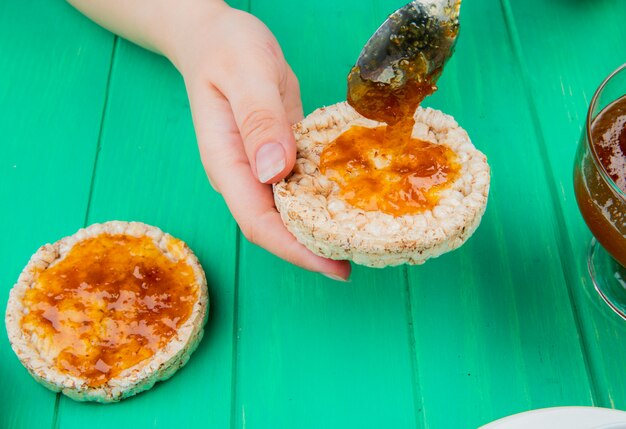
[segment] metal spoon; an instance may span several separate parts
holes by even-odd
[[[408,76],[400,61],[405,60],[418,67],[420,75],[425,77],[435,74],[437,78],[446,62],[452,54],[458,33],[461,0],[414,0],[390,15],[367,42],[360,54],[356,64],[360,68],[361,77],[370,81],[389,83],[395,86],[401,85]]]
[[[446,62],[452,54],[459,28],[459,13],[461,0],[414,0],[390,15],[369,40],[364,47],[356,63],[348,76],[348,101],[355,109],[368,118],[393,124],[412,114],[424,98],[436,89],[435,83],[439,77]]]

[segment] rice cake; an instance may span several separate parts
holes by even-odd
[[[6,316],[7,331],[13,349],[22,363],[36,380],[53,391],[59,391],[76,400],[84,401],[113,402],[151,388],[155,382],[167,379],[185,364],[201,339],[208,312],[208,292],[204,273],[197,259],[185,243],[154,227],[136,222],[113,221],[102,224],[94,224],[54,243],[42,246],[32,257],[10,293]]]
[[[350,260],[373,268],[403,264],[421,264],[427,260],[459,247],[471,236],[478,226],[486,207],[490,181],[490,169],[485,156],[473,146],[467,134],[452,117],[434,109],[418,107],[413,117],[415,121],[411,137],[437,145],[444,145],[455,153],[459,169],[454,181],[444,188],[437,190],[436,204],[420,212],[401,215],[386,213],[379,210],[368,210],[354,206],[347,201],[339,183],[320,171],[320,157],[327,146],[352,127],[380,127],[386,124],[363,117],[344,101],[332,106],[318,109],[294,126],[298,153],[295,167],[291,175],[273,186],[275,203],[288,230],[303,244],[317,255],[338,260]]]

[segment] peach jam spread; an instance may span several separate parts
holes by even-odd
[[[449,185],[459,176],[460,166],[456,161],[456,153],[446,146],[434,144],[409,137],[413,122],[412,117],[409,124],[398,123],[392,127],[384,126],[373,128],[358,126],[351,127],[325,148],[321,154],[320,163],[320,171],[339,184],[342,198],[355,207],[368,211],[379,211],[396,216],[419,213],[434,208],[438,202],[438,192]]]
[[[393,125],[405,119],[410,119],[417,108],[424,98],[436,91],[437,87],[431,82],[442,70],[434,72],[432,78],[419,78],[420,72],[414,69],[414,64],[403,59],[398,65],[410,78],[402,85],[397,86],[387,83],[370,81],[362,78],[359,67],[354,67],[348,76],[349,86],[347,97],[348,103],[360,114],[367,118]]]
[[[368,211],[379,211],[396,216],[419,213],[434,208],[438,202],[438,193],[456,180],[460,170],[456,155],[449,147],[411,138],[415,122],[413,116],[420,103],[437,89],[434,83],[441,72],[441,68],[428,75],[418,61],[401,60],[397,66],[409,77],[400,85],[363,79],[358,66],[353,68],[348,77],[348,103],[364,117],[388,124],[377,128],[354,126],[343,133],[323,150],[320,159],[320,171],[339,184],[344,200],[356,207]]]
[[[76,243],[62,260],[37,273],[34,287],[28,290],[23,299],[23,305],[30,310],[21,320],[22,330],[40,339],[38,344],[49,344],[55,351],[54,365],[61,372],[85,379],[90,387],[100,386],[123,371],[152,356],[175,336],[178,329],[190,316],[199,292],[193,268],[183,258],[176,262],[164,254],[149,237],[135,237],[123,234],[116,235],[102,234]],[[170,239],[170,247],[173,254],[180,253],[183,245],[180,240]]]

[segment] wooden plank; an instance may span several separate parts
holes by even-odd
[[[626,13],[626,4],[622,2],[543,2],[535,0],[524,2],[511,2],[507,0],[503,2],[517,45],[517,51],[527,84],[527,91],[532,97],[536,124],[540,127],[540,137],[547,167],[551,173],[553,184],[552,197],[567,227],[560,235],[560,251],[563,259],[567,261],[567,278],[583,334],[583,339],[597,395],[597,406],[626,408],[626,372],[622,370],[621,357],[626,355],[626,324],[604,304],[594,290],[586,268],[586,255],[590,234],[579,213],[573,192],[572,179],[572,167],[576,148],[584,123],[587,109],[595,90],[606,76],[625,61],[622,54],[626,33],[622,20]]]
[[[0,315],[0,331],[5,332],[4,317],[8,292],[31,255],[39,246],[73,233],[83,225],[111,57],[113,37],[100,29],[90,30],[91,24],[64,2],[0,2],[0,139],[0,199],[3,208],[0,212],[0,223],[6,230],[0,244],[0,258],[3,267],[0,271]],[[5,333],[0,338],[0,428],[48,427],[52,425],[56,395],[36,383],[18,361],[11,349]]]
[[[198,256],[207,274],[211,303],[210,317],[204,339],[186,366],[166,382],[158,383],[152,390],[117,404],[106,406],[78,403],[63,397],[60,404],[58,428],[84,427],[85,421],[90,421],[90,427],[224,427],[230,423],[231,352],[234,280],[236,256],[236,227],[220,196],[210,188],[200,162],[184,84],[180,75],[167,60],[121,40],[115,57],[88,222],[98,222],[116,219],[141,221],[154,225],[186,241]]]
[[[341,284],[291,266],[243,240],[241,245],[239,299],[237,380],[234,419],[236,427],[415,427],[419,405],[412,381],[411,340],[406,304],[406,282],[403,268],[378,270],[355,267],[351,283]],[[254,0],[251,11],[266,23],[275,34],[289,62],[299,77],[306,111],[345,99],[346,75],[366,40],[379,24],[380,16],[372,3],[318,1],[300,3],[295,12],[292,1],[269,2]]]
[[[506,415],[530,409],[561,405],[591,405],[593,400],[583,349],[562,271],[566,265],[559,250],[559,230],[562,226],[552,204],[549,182],[551,178],[545,168],[520,70],[512,49],[502,10],[497,2],[464,2],[461,16],[462,30],[456,53],[441,79],[439,92],[425,103],[451,113],[466,128],[476,145],[487,154],[492,168],[492,186],[488,210],[476,235],[462,249],[409,271],[420,387],[424,400],[425,427],[475,427]]]
[[[403,268],[374,270],[355,267],[351,283],[343,284],[294,268],[256,247],[242,242],[238,329],[238,350],[235,419],[236,427],[290,427],[296,422],[299,427],[384,427],[386,423],[396,427],[411,427],[415,425],[416,403],[414,403],[410,357],[410,331],[407,322]]]

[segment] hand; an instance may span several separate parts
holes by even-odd
[[[274,205],[271,184],[281,180],[289,174],[295,164],[296,147],[291,125],[303,118],[298,80],[285,60],[277,42],[267,27],[252,15],[223,5],[208,13],[202,25],[191,27],[185,32],[184,48],[175,53],[172,59],[184,76],[190,102],[201,158],[210,182],[223,197],[246,238],[287,261],[312,271],[320,272],[337,279],[348,279],[351,265],[345,261],[335,261],[317,256],[300,244],[286,229]]]

